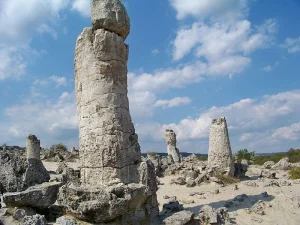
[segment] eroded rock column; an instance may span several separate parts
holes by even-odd
[[[93,0],[91,7],[91,15],[93,27],[84,29],[77,40],[75,58],[75,82],[76,88],[77,110],[79,122],[80,146],[81,175],[82,183],[86,185],[106,185],[121,182],[126,183],[139,183],[138,165],[141,160],[140,147],[138,143],[138,137],[136,133],[131,119],[127,94],[127,71],[128,47],[124,42],[130,31],[130,22],[125,8],[119,0]]]
[[[40,142],[35,135],[30,135],[26,138],[26,142],[27,160],[28,166],[24,175],[24,183],[28,186],[32,186],[36,184],[39,184],[50,181],[50,176],[48,172],[40,159]]]
[[[165,138],[167,145],[167,149],[168,155],[172,156],[173,159],[175,163],[180,163],[181,161],[181,160],[180,156],[179,151],[176,147],[176,135],[174,131],[169,129],[167,129],[164,138],[165,136]]]
[[[227,125],[225,117],[213,120],[210,129],[209,143],[208,162],[208,167],[213,174],[221,174],[230,176],[234,176],[234,165],[233,161],[231,148]]]

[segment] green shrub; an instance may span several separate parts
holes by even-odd
[[[50,150],[59,151],[68,151],[67,148],[67,146],[61,143],[57,144],[55,144],[50,147]]]
[[[292,180],[299,179],[300,179],[300,167],[296,168],[295,168],[289,171],[289,174]]]
[[[147,156],[148,155],[152,157],[156,156],[158,154],[155,152],[147,152]]]
[[[207,161],[207,157],[202,155],[198,157],[199,161]]]
[[[254,150],[253,152],[250,152],[246,149],[242,149],[240,150],[236,153],[235,158],[238,161],[236,162],[240,162],[244,159],[250,161],[248,162],[253,161],[255,160],[255,154]]]
[[[226,184],[228,184],[239,183],[240,181],[240,179],[224,175],[217,175],[215,176]]]

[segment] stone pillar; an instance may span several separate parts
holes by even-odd
[[[24,180],[25,186],[29,187],[32,186],[46,182],[50,181],[50,176],[48,172],[44,166],[40,158],[40,142],[35,135],[30,135],[26,138],[26,142],[27,160],[28,166],[25,172],[24,176]]]
[[[181,162],[181,158],[179,152],[179,151],[176,147],[176,135],[174,131],[169,129],[167,129],[164,137],[167,143],[167,149],[168,155],[172,156],[173,159],[175,163],[179,163]]]
[[[208,167],[213,175],[220,174],[231,176],[235,175],[234,174],[234,164],[232,154],[227,125],[225,117],[213,120],[210,129],[209,143],[208,162]]]
[[[131,119],[127,94],[127,72],[128,46],[124,42],[130,31],[130,22],[125,8],[119,0],[93,0],[91,7],[91,16],[93,28],[85,28],[77,39],[75,57],[75,83],[80,142],[81,180],[83,185],[107,185],[121,182],[125,184],[139,182],[138,166],[141,161],[140,147],[138,141],[138,137],[136,133]]]
[[[40,142],[35,135],[28,135],[30,136],[26,137],[26,145],[27,155],[27,159],[36,159],[40,160]]]

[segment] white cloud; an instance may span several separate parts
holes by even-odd
[[[14,78],[18,78],[25,74],[25,69],[26,71],[27,64],[24,60],[22,51],[23,51],[27,48],[26,46],[18,47],[8,47],[3,44],[0,44],[0,81],[10,77]]]
[[[66,77],[61,77],[53,75],[53,77],[52,75],[49,79],[56,83],[56,87],[65,86],[67,85],[67,81]]]
[[[24,100],[23,103],[6,108],[4,114],[7,118],[7,124],[3,125],[7,128],[8,134],[4,137],[1,138],[3,142],[9,142],[13,139],[16,141],[25,139],[26,136],[31,133],[36,135],[41,138],[42,145],[45,146],[55,143],[64,138],[66,142],[71,141],[67,138],[76,139],[71,143],[76,144],[77,136],[70,137],[67,133],[77,134],[78,127],[77,120],[75,98],[75,94],[73,93],[63,92],[59,98],[53,101],[44,101],[40,99],[36,99],[35,96],[31,96],[30,99]]]
[[[274,70],[275,68],[279,66],[279,61],[276,61],[273,65],[269,65],[265,66],[262,70],[266,72],[270,72]]]
[[[219,16],[228,18],[237,17],[241,16],[242,13],[246,14],[247,8],[247,0],[221,0],[223,1],[215,0],[184,0],[186,1],[178,0],[169,0],[172,6],[177,12],[177,19],[181,20],[188,16],[193,16],[199,18],[204,19],[208,17],[219,17]]]
[[[86,17],[90,17],[90,8],[91,0],[74,0],[73,4],[72,5],[72,10],[78,11],[82,16]]]
[[[300,140],[300,122],[298,123],[294,123],[289,126],[283,127],[279,127],[281,128],[276,129],[272,135],[272,138],[276,139],[280,138],[278,139],[295,140]]]
[[[48,33],[53,37],[53,39],[57,40],[58,36],[57,32],[51,27],[49,25],[45,24],[41,24],[37,29],[37,32],[41,34]]]
[[[190,104],[192,100],[187,97],[175,97],[175,98],[168,100],[157,100],[154,105],[154,107],[170,108],[177,107]]]
[[[300,90],[293,90],[295,91],[284,92],[274,95],[266,95],[259,99],[243,99],[230,105],[219,107],[213,107],[202,112],[197,119],[188,117],[177,123],[167,124],[161,124],[160,128],[172,128],[177,134],[178,140],[190,140],[207,138],[209,134],[209,127],[213,119],[225,116],[226,117],[231,134],[239,134],[242,132],[247,134],[240,138],[241,141],[249,140],[251,136],[249,130],[257,130],[256,133],[261,129],[267,130],[274,126],[278,126],[276,122],[281,119],[286,118],[292,118],[296,116],[300,113]],[[150,138],[153,133],[149,133],[148,135]],[[146,132],[138,130],[140,132]]]
[[[159,54],[160,51],[157,49],[153,49],[152,52],[153,55],[155,55]]]
[[[280,46],[287,49],[289,53],[293,53],[300,52],[300,37],[296,38],[286,38],[284,43]]]
[[[55,87],[67,86],[68,82],[68,79],[65,77],[52,75],[48,78],[44,79],[39,79],[35,80],[33,84],[35,85],[42,86],[47,86],[52,83],[53,83],[57,86]]]

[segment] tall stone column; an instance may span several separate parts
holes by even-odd
[[[27,160],[28,166],[25,172],[24,177],[24,182],[27,187],[31,186],[45,182],[47,182],[50,180],[50,176],[48,172],[44,166],[40,158],[40,142],[35,135],[30,135],[26,138],[26,142]]]
[[[127,73],[128,47],[124,42],[130,31],[130,22],[125,8],[119,0],[93,0],[91,7],[92,28],[85,28],[77,39],[75,57],[75,82],[78,118],[79,122],[81,177],[82,184],[87,185],[107,185],[120,182],[126,184],[139,182],[138,165],[141,161],[140,147],[138,141],[138,137],[136,133],[131,119],[127,94]]]
[[[221,174],[230,176],[234,176],[234,165],[231,148],[227,125],[225,117],[213,120],[210,129],[209,143],[208,162],[208,167],[214,175]]]
[[[30,136],[26,137],[26,143],[27,159],[36,159],[40,160],[40,142],[35,135],[28,135]]]
[[[174,131],[169,129],[167,129],[164,138],[165,136],[165,138],[167,145],[167,149],[168,155],[172,156],[173,159],[175,163],[180,163],[181,161],[181,160],[178,148],[176,148],[176,135]]]

